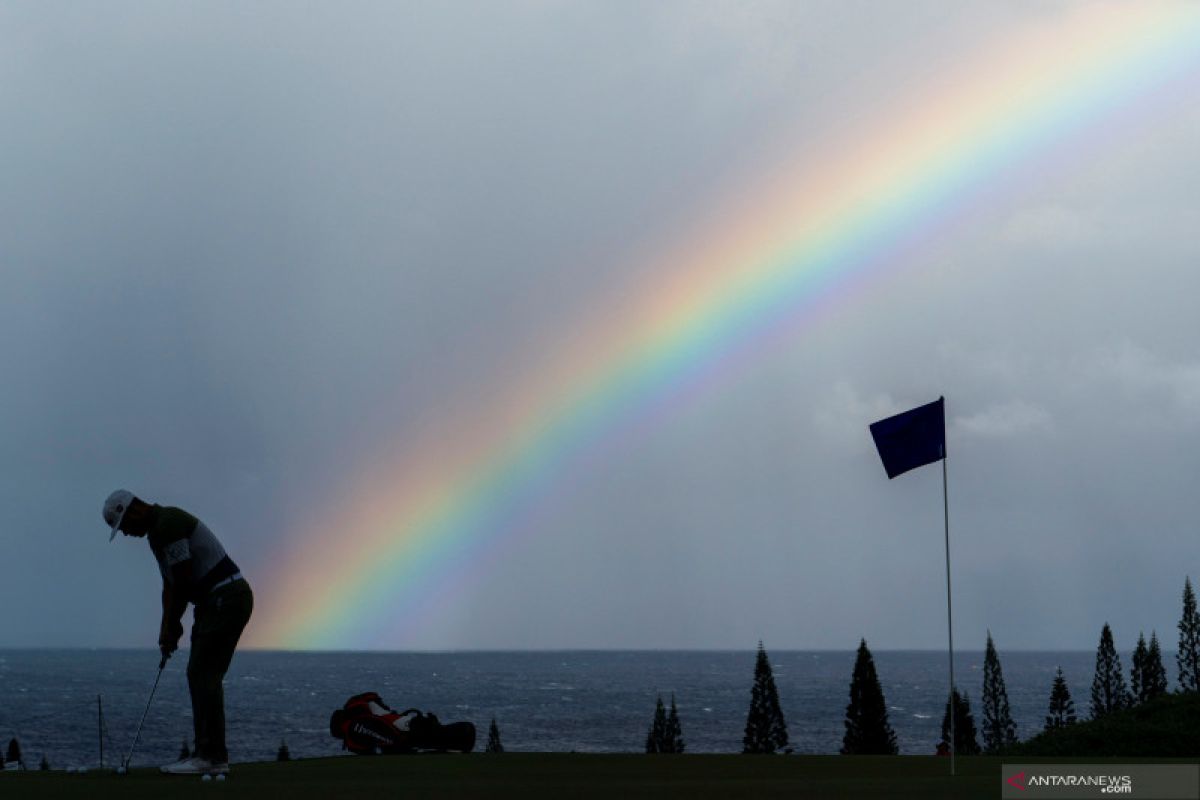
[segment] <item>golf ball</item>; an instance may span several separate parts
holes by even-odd
[[[226,775],[224,774],[219,774],[215,777],[217,781],[222,781],[226,780]]]
[[[212,780],[212,776],[208,774],[204,774],[201,778],[202,781],[210,781]]]

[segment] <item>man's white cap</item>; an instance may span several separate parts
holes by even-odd
[[[110,542],[115,538],[121,523],[131,503],[134,499],[134,495],[127,490],[119,489],[109,495],[104,504],[102,514],[105,523],[111,527]]]

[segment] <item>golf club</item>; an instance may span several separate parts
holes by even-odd
[[[140,733],[150,707],[153,698],[169,655],[164,652],[161,659],[157,675],[147,702],[145,710],[136,730],[134,740],[122,765],[125,773],[127,772],[134,749],[140,737]]]

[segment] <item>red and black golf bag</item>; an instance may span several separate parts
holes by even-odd
[[[420,751],[449,751],[472,752],[476,736],[475,727],[471,722],[459,722],[443,725],[434,714],[427,714],[415,709],[396,712],[386,705],[377,693],[369,692],[352,696],[342,708],[334,711],[330,720],[330,731],[332,736],[342,741],[345,749],[359,755],[410,753]]]

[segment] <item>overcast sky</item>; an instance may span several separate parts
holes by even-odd
[[[756,186],[843,127],[888,132],[874,112],[998,39],[1052,25],[1072,4],[916,2],[502,2],[491,3],[6,3],[0,6],[0,504],[0,646],[155,646],[159,576],[144,542],[108,541],[98,510],[115,487],[195,512],[217,533],[254,586],[259,610],[278,602],[273,573],[312,515],[337,503],[381,452],[396,462],[424,428],[479,416],[491,396],[548,359],[576,322],[612,312],[655,277],[644,255],[678,246],[740,189]],[[888,482],[866,431],[874,419],[947,396],[956,644],[981,650],[987,628],[1003,648],[1092,648],[1108,620],[1123,651],[1154,628],[1172,650],[1185,575],[1200,579],[1200,75],[1057,143],[1056,158],[1020,173],[905,255],[890,279],[855,290],[811,324],[711,383],[541,497],[541,513],[487,561],[428,623],[368,632],[352,644],[363,648],[752,647],[762,638],[770,648],[939,648],[946,642],[940,469],[933,466]]]

